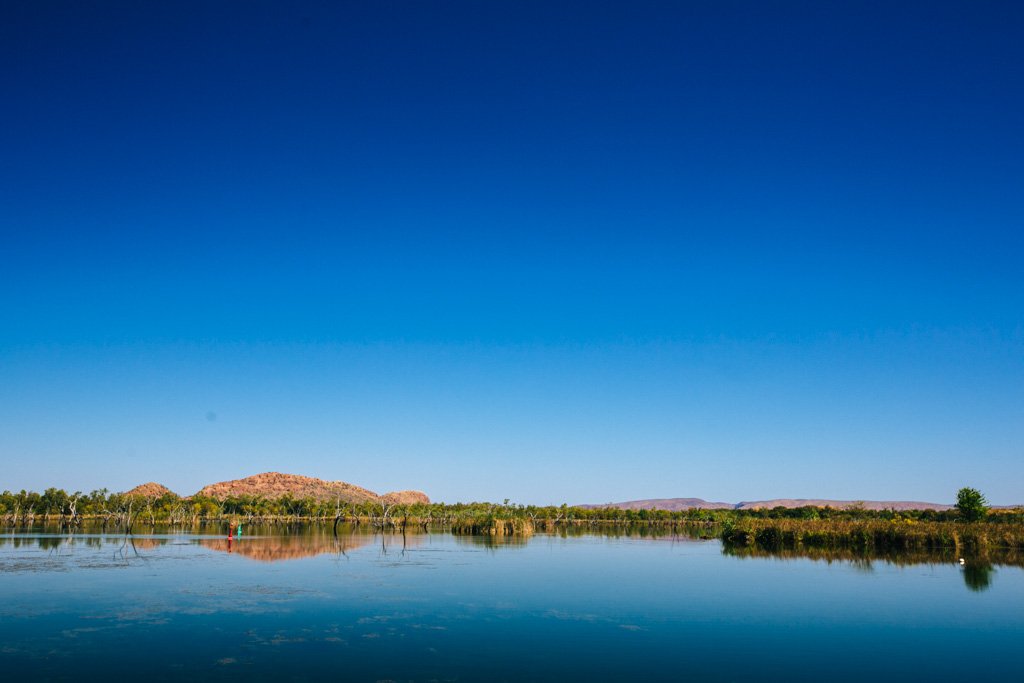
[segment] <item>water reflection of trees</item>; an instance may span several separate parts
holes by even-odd
[[[164,537],[135,536],[131,534],[97,534],[77,533],[73,531],[60,535],[55,534],[41,535],[22,535],[0,536],[0,547],[11,545],[14,549],[27,548],[37,548],[51,555],[62,555],[66,551],[80,546],[93,550],[112,550],[114,559],[128,560],[133,557],[144,559],[144,555],[140,551],[152,550],[168,543],[171,539]]]
[[[992,564],[984,561],[971,561],[965,563],[962,568],[962,575],[966,586],[973,591],[980,592],[988,589],[991,585],[993,576],[996,570]]]
[[[130,538],[137,549],[152,549],[165,545],[169,542],[170,538],[156,538],[144,536],[135,536],[123,534],[76,534],[72,533],[59,536],[55,535],[47,536],[0,536],[0,547],[8,545],[14,548],[33,547],[49,551],[56,550],[67,547],[82,546],[98,550],[104,546],[122,545],[126,538]]]
[[[512,536],[508,535],[500,536],[489,534],[459,534],[453,536],[458,544],[476,546],[494,550],[505,548],[521,548],[526,546],[529,541],[529,537],[521,536]]]
[[[1024,568],[1024,554],[1014,549],[991,550],[982,555],[960,559],[954,551],[898,551],[867,553],[844,549],[805,548],[799,549],[766,549],[757,545],[741,546],[722,544],[723,554],[739,558],[785,559],[789,560],[804,559],[829,563],[838,562],[845,563],[863,571],[873,571],[874,562],[883,562],[897,566],[960,564],[962,577],[968,589],[979,592],[988,589],[998,566],[1012,566]]]
[[[125,548],[129,542],[134,552],[153,550],[185,535],[194,543],[214,551],[229,553],[260,562],[273,562],[333,554],[341,555],[365,547],[376,547],[382,555],[401,554],[407,549],[419,547],[434,535],[452,533],[441,529],[407,533],[397,530],[382,533],[379,528],[346,524],[339,525],[336,530],[329,525],[313,524],[246,526],[242,537],[229,539],[225,535],[211,536],[209,527],[161,529],[163,536],[89,533],[22,535],[0,535],[0,546],[35,547],[54,553],[79,544],[96,549],[106,546]],[[955,550],[888,550],[867,552],[848,548],[801,547],[797,548],[765,547],[756,543],[748,545],[722,544],[722,553],[737,558],[805,559],[826,562],[843,562],[860,571],[872,572],[877,561],[900,566],[926,564],[960,565],[962,578],[967,588],[975,592],[988,589],[999,566],[1024,567],[1024,552],[1012,549],[993,549],[961,559]],[[621,525],[611,525],[605,528],[562,527],[550,533],[539,533],[534,536],[477,534],[453,534],[456,543],[494,550],[526,547],[533,539],[594,537],[657,542],[682,542],[708,539],[707,526],[681,525],[675,528]]]

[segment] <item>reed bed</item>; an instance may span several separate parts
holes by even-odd
[[[769,550],[796,549],[847,549],[857,551],[922,551],[931,552],[944,550],[972,554],[991,549],[1024,550],[1024,525],[1012,525],[982,522],[973,523],[957,522],[918,522],[911,520],[804,520],[739,518],[722,523],[720,537],[726,543],[733,546],[756,546]]]

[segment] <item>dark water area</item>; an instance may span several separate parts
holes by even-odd
[[[330,527],[246,529],[243,538],[228,540],[218,531],[120,534],[7,531],[0,534],[0,654],[5,680],[92,680],[102,678],[260,680],[437,681],[684,680],[1020,680],[1019,648],[1024,628],[1024,571],[1019,566],[951,557],[869,558],[738,552],[717,542],[680,536],[536,535],[527,539],[421,534],[332,533]]]

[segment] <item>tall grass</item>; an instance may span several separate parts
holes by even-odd
[[[736,518],[728,520],[721,525],[720,538],[730,546],[755,546],[768,550],[801,549],[847,549],[857,551],[952,551],[965,554],[974,554],[990,549],[1024,550],[1024,525],[1010,525],[984,522],[976,523],[952,522],[919,522],[911,520],[809,520]]]

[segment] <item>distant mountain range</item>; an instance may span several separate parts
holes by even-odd
[[[287,495],[297,499],[308,498],[356,503],[384,501],[401,504],[430,503],[429,497],[423,492],[410,490],[379,494],[356,485],[341,481],[329,481],[307,476],[268,472],[240,479],[220,482],[206,486],[195,494],[222,500],[229,497],[252,496],[274,499]],[[724,510],[749,510],[770,508],[827,507],[842,509],[856,507],[874,511],[889,510],[928,510],[943,511],[953,509],[953,505],[918,501],[886,501],[814,499],[773,499],[733,503],[706,500],[699,498],[660,498],[600,504],[583,504],[576,507],[592,509],[609,507],[634,510],[649,509],[680,511],[691,509]],[[153,498],[174,493],[154,481],[128,490],[126,495]],[[996,509],[1011,509],[1022,506],[992,506]]]
[[[647,499],[605,504],[585,504],[578,507],[591,509],[610,507],[635,510],[646,509],[656,509],[674,511],[693,509],[721,509],[746,510],[781,507],[794,508],[810,506],[839,508],[860,507],[867,510],[932,510],[941,511],[953,509],[953,505],[915,501],[862,501],[815,499],[775,499],[755,501],[745,501],[737,503],[711,502],[698,498],[669,498],[667,499]]]

